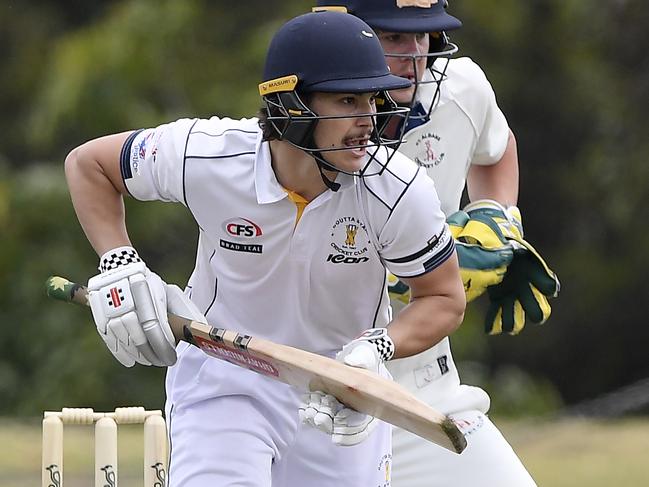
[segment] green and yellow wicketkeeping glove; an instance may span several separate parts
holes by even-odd
[[[513,248],[497,224],[488,218],[472,218],[466,211],[458,211],[448,217],[447,222],[455,240],[461,275],[468,303],[485,292],[489,286],[493,286],[500,283],[504,277],[508,266],[513,258]]]
[[[514,258],[508,269],[504,279],[500,284],[488,288],[490,302],[485,321],[485,331],[490,334],[496,334],[504,332],[514,335],[520,332],[524,326],[526,319],[538,324],[544,323],[552,313],[548,298],[557,296],[560,289],[560,284],[556,275],[547,265],[544,260],[530,244],[523,240],[520,247],[514,250]]]
[[[447,218],[448,225],[455,240],[459,263],[467,301],[471,301],[485,292],[489,286],[496,285],[503,280],[507,267],[513,258],[513,248],[497,225],[479,218],[472,220],[466,212],[458,211]],[[410,302],[410,290],[408,286],[393,275],[388,273],[388,289],[393,311],[397,311]]]
[[[557,296],[560,288],[559,280],[540,255],[523,237],[522,219],[518,208],[514,206],[507,208],[492,200],[479,200],[468,205],[465,209],[472,220],[491,221],[499,227],[502,233],[513,247],[513,259],[509,265],[502,281],[488,288],[490,302],[485,321],[485,332],[489,334],[498,334],[504,332],[514,335],[520,332],[524,327],[526,318],[535,323],[541,324],[547,320],[551,313],[548,298]]]

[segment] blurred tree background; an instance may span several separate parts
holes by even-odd
[[[64,181],[62,163],[69,149],[96,136],[189,116],[251,116],[259,106],[257,86],[269,37],[283,21],[312,7],[306,0],[246,0],[235,7],[225,0],[22,1],[0,0],[0,321],[0,415],[37,415],[43,410],[78,405],[106,409],[133,404],[162,407],[164,370],[142,367],[123,369],[110,355],[96,335],[89,311],[52,302],[44,295],[44,280],[57,273],[81,282],[96,272],[97,260],[75,218]],[[649,377],[645,346],[649,339],[646,323],[647,296],[641,281],[649,272],[649,230],[631,224],[649,220],[649,113],[649,57],[645,29],[649,21],[649,4],[636,0],[545,0],[485,2],[453,0],[450,10],[465,23],[451,38],[486,71],[518,140],[521,165],[521,207],[529,240],[534,243],[561,278],[562,290],[546,325],[528,325],[519,336],[486,337],[482,332],[483,298],[469,307],[465,323],[452,341],[464,382],[484,385],[494,399],[493,411],[500,414],[543,413],[579,403]],[[184,284],[192,270],[197,232],[182,206],[127,204],[131,238],[149,266],[169,281]]]

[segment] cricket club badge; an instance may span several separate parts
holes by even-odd
[[[437,166],[442,163],[446,155],[443,149],[443,145],[441,141],[441,137],[436,133],[428,132],[421,135],[415,143],[415,153],[413,160],[420,166],[428,168]]]
[[[330,246],[330,252],[326,260],[327,262],[337,264],[358,264],[370,261],[368,254],[371,245],[366,224],[354,216],[345,216],[336,219],[331,229],[330,235],[331,239]]]

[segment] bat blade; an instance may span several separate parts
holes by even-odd
[[[313,391],[319,390],[333,395],[343,403],[359,411],[370,414],[455,452],[459,453],[466,447],[466,440],[453,421],[421,401],[400,385],[366,370],[347,366],[335,360],[316,354],[259,338],[240,335],[232,331],[215,328],[202,323],[190,322],[189,327],[196,344],[207,354],[236,364],[302,389]]]
[[[333,395],[341,402],[356,410],[369,414],[424,438],[454,452],[461,453],[466,446],[466,439],[452,420],[418,399],[399,384],[366,370],[348,366],[330,358],[260,338],[239,334],[234,331],[219,328],[173,315],[169,315],[169,323],[177,339],[186,341],[198,347],[207,354],[272,378],[306,391],[322,391]],[[48,295],[56,299],[87,305],[87,291],[84,287],[61,278],[51,278],[47,282]]]

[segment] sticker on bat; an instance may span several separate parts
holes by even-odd
[[[241,349],[237,349],[226,346],[225,344],[205,339],[201,337],[194,337],[195,344],[209,355],[213,356],[244,367],[267,376],[279,377],[280,373],[272,364],[264,360],[260,359]]]

